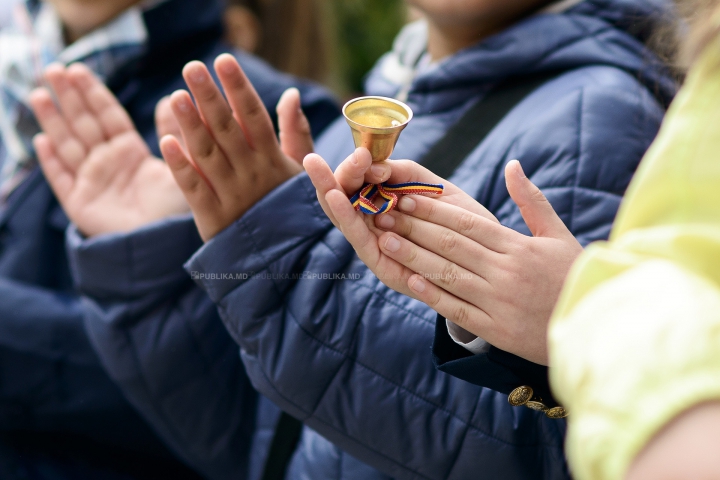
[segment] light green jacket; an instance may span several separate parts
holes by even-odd
[[[623,478],[634,457],[660,428],[679,413],[703,401],[720,398],[720,38],[706,50],[690,72],[685,85],[671,107],[658,136],[642,162],[624,200],[609,241],[591,245],[573,267],[553,317],[549,332],[552,387],[570,414],[566,449],[573,474],[578,480]]]

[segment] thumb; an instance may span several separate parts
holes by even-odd
[[[524,173],[519,161],[513,160],[507,164],[505,171],[506,186],[511,197],[518,206],[521,214],[534,237],[548,237],[559,238],[571,234],[540,189],[529,180]]]
[[[314,152],[314,147],[310,125],[301,108],[300,93],[296,88],[290,88],[284,92],[279,101],[277,107],[279,134],[281,149],[284,154],[290,158],[301,164],[306,155]]]

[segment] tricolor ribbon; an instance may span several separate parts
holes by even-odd
[[[354,195],[349,199],[355,209],[369,215],[374,215],[386,213],[392,210],[397,206],[398,200],[397,194],[403,195],[414,194],[430,194],[439,195],[443,193],[444,187],[442,184],[429,184],[417,182],[408,182],[410,183],[392,184],[366,184]],[[378,196],[382,197],[386,201],[379,207],[372,202]]]

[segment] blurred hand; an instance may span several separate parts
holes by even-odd
[[[720,479],[720,461],[715,448],[720,440],[720,401],[709,401],[691,407],[667,423],[644,447],[631,464],[626,475],[625,480],[659,480],[696,479]]]
[[[215,59],[215,69],[224,90],[227,102],[202,62],[190,62],[182,72],[196,103],[197,108],[186,91],[175,92],[171,97],[172,108],[180,127],[188,149],[186,154],[175,136],[167,136],[161,139],[161,150],[193,212],[201,237],[207,241],[226,228],[272,190],[302,170],[301,159],[313,150],[309,124],[301,111],[299,94],[296,89],[290,89],[283,95],[278,105],[281,146],[278,142],[271,120],[262,102],[234,57],[224,54]]]
[[[341,187],[328,188],[330,180],[314,158],[306,159],[306,169],[317,181],[318,194],[325,196],[325,207],[366,264],[387,286],[422,301],[459,326],[498,347],[536,363],[547,364],[546,329],[568,270],[583,249],[556,214],[541,192],[525,176],[518,161],[510,162],[506,169],[507,188],[534,236],[528,237],[500,225],[492,215],[471,197],[413,162],[392,162],[391,182],[396,183],[415,181],[445,184],[447,193],[440,197],[406,196],[400,200],[397,211],[375,217],[363,216],[354,211]],[[348,161],[335,174],[337,183],[357,189],[362,180],[352,183],[351,166]],[[367,169],[366,162],[355,169]]]
[[[153,157],[128,115],[110,91],[84,65],[76,64],[67,68],[56,64],[48,67],[45,76],[56,96],[60,109],[55,106],[50,91],[44,88],[37,89],[31,94],[30,102],[43,132],[35,137],[34,142],[37,155],[46,177],[69,218],[83,234],[89,237],[105,233],[130,231],[168,216],[184,213],[189,209],[168,168],[160,159]],[[176,134],[179,130],[172,117],[168,118],[168,101],[159,103],[157,115],[159,133]]]

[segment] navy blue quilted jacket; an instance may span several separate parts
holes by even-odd
[[[67,219],[38,168],[11,196],[0,212],[0,478],[57,478],[79,480],[90,478],[109,480],[132,478],[197,478],[195,474],[175,459],[105,371],[89,340],[83,324],[83,309],[79,296],[74,291],[64,247]],[[149,36],[148,50],[141,59],[109,80],[109,84],[127,110],[151,149],[159,155],[153,117],[157,100],[184,86],[180,70],[189,60],[200,59],[210,63],[220,53],[233,50],[223,42],[222,14],[225,3],[218,0],[172,0],[146,12],[144,17]],[[252,56],[236,52],[249,77],[255,84],[269,111],[274,113],[277,101],[286,88],[297,85],[303,93],[304,107],[317,134],[338,115],[338,108],[327,91],[280,74]],[[251,388],[242,368],[238,368],[237,378]],[[225,349],[234,348],[229,336],[224,334]]]
[[[256,390],[307,425],[288,472],[288,479],[541,479],[569,478],[563,454],[564,423],[526,409],[511,408],[505,395],[464,382],[434,369],[430,353],[436,314],[427,306],[389,290],[372,275],[321,211],[308,177],[301,174],[277,188],[241,218],[200,249],[181,271],[179,265],[199,243],[188,219],[171,219],[135,233],[84,240],[71,231],[69,242],[75,278],[88,299],[87,327],[98,351],[126,392],[146,405],[146,413],[158,430],[169,432],[194,463],[223,478],[212,462],[228,462],[227,441],[242,424],[242,390],[231,375],[221,376],[238,357],[212,347],[220,325],[207,296],[216,304],[221,320],[239,346],[243,365]],[[529,234],[504,185],[503,166],[516,157],[582,244],[606,237],[623,193],[643,153],[655,135],[675,86],[641,42],[661,4],[647,0],[583,1],[563,13],[536,15],[424,71],[407,86],[395,79],[398,56],[385,57],[367,79],[367,94],[393,96],[404,90],[416,116],[401,137],[394,156],[419,160],[461,114],[498,82],[532,73],[559,72],[557,76],[521,102],[465,160],[451,179],[485,205],[504,225]],[[349,127],[340,119],[319,139],[316,150],[335,166],[353,150]],[[203,290],[187,286],[188,272]],[[258,467],[250,465],[250,478],[256,478]]]

